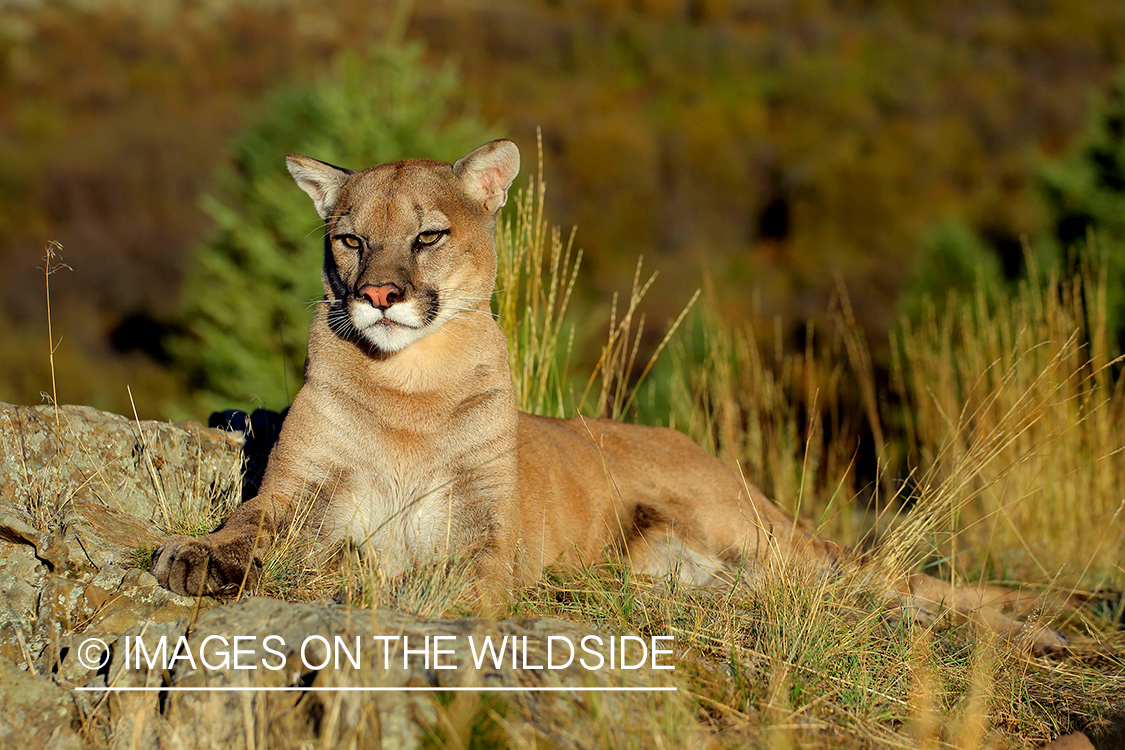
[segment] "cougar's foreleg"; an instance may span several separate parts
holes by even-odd
[[[265,553],[274,538],[278,524],[276,498],[259,495],[240,506],[219,530],[198,538],[181,535],[170,536],[154,553],[152,570],[160,584],[179,594],[194,596],[232,593],[242,588],[253,589],[260,579]]]

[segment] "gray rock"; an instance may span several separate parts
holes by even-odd
[[[27,750],[37,750],[41,748],[78,748],[83,744],[77,732],[81,720],[72,692],[55,683],[50,677],[38,676],[21,669],[7,659],[0,657],[0,684],[3,696],[3,709],[0,713],[0,746],[7,748],[23,748]]]
[[[21,540],[12,542],[7,534],[3,519],[0,519],[0,657],[16,662],[25,661],[28,646],[33,640],[38,618],[40,592],[45,583],[47,566],[35,556],[35,547]]]
[[[53,406],[13,406],[0,404],[0,506],[40,532],[66,529],[64,542],[82,548],[82,563],[95,567],[116,558],[119,548],[155,541],[153,525],[168,532],[198,510],[218,505],[217,515],[224,515],[237,503],[241,472],[240,439],[227,432],[209,429],[192,421],[173,424],[149,421],[140,422],[82,406],[59,406],[57,423]]]
[[[176,425],[135,421],[85,407],[59,407],[62,440],[57,442],[54,408],[0,405],[0,656],[19,664],[31,663],[49,671],[70,635],[94,624],[105,632],[120,633],[142,622],[168,622],[192,611],[195,602],[162,589],[151,575],[132,568],[136,551],[155,548],[176,523],[197,515],[219,518],[232,507],[238,492],[241,461],[238,441],[227,433],[187,422]],[[209,599],[202,608],[216,604]]]

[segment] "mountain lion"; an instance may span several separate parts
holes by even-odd
[[[830,573],[844,560],[844,548],[806,532],[731,468],[676,431],[587,418],[547,419],[517,411],[504,334],[489,310],[498,266],[493,235],[496,216],[519,169],[520,155],[512,141],[497,140],[480,147],[453,164],[423,159],[405,160],[354,172],[298,155],[287,157],[288,169],[325,221],[323,295],[311,326],[305,380],[286,419],[257,496],[240,506],[221,529],[200,538],[171,536],[154,555],[153,570],[162,585],[183,594],[214,594],[256,584],[269,543],[297,517],[304,531],[328,542],[345,539],[377,553],[383,570],[391,577],[416,561],[470,554],[479,598],[486,611],[500,612],[514,586],[534,583],[547,565],[575,566],[599,561],[608,548],[618,548],[638,572],[658,576],[672,572],[685,581],[706,585],[741,568],[749,580],[769,556],[794,556]],[[922,619],[943,605],[1010,634],[1026,626],[1000,611],[1025,601],[1018,593],[983,587],[956,588],[924,575],[901,575],[887,594]],[[1037,652],[1063,648],[1063,638],[1047,628],[1025,627]]]

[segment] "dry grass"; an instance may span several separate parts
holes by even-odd
[[[798,568],[778,566],[761,594],[686,588],[670,589],[662,583],[634,578],[625,568],[607,566],[578,574],[554,577],[525,595],[516,610],[521,616],[558,616],[610,630],[648,634],[674,633],[678,642],[676,682],[694,717],[695,727],[683,726],[684,738],[701,725],[723,745],[860,746],[995,745],[1001,741],[1037,744],[1065,729],[1051,713],[1034,704],[1033,672],[1043,669],[1054,690],[1066,689],[1070,697],[1083,696],[1070,706],[1075,715],[1095,715],[1115,697],[1109,682],[1094,690],[1082,679],[1067,679],[968,628],[933,631],[886,615],[858,583],[831,583],[807,577]]]
[[[229,461],[229,470],[220,475],[203,470],[206,459],[198,445],[194,460],[182,464],[153,458],[162,452],[158,436],[147,433],[138,416],[131,386],[126,387],[141,450],[137,451],[155,499],[154,525],[163,533],[198,536],[215,530],[240,502],[241,467],[237,461]],[[28,491],[22,501],[34,526],[40,530],[55,533],[59,530],[66,508],[74,493],[91,483],[104,485],[108,496],[113,497],[114,489],[101,473],[106,466],[99,466],[91,454],[92,447],[74,438],[74,433],[58,402],[58,379],[56,375],[56,355],[62,342],[62,337],[55,338],[51,307],[51,276],[62,270],[72,270],[62,259],[63,246],[56,241],[47,242],[42,260],[48,340],[48,369],[50,376],[50,393],[40,394],[52,408],[53,418],[50,422],[53,452],[48,467],[55,476],[54,484],[27,481]],[[81,456],[94,466],[94,474],[76,487],[69,479],[68,463]],[[152,550],[134,550],[135,561],[142,566],[151,558]],[[204,481],[204,475],[212,475],[212,481]],[[123,510],[118,502],[116,510]]]
[[[55,353],[59,344],[54,335],[51,305],[50,276],[61,270],[70,269],[61,259],[63,246],[56,241],[49,241],[45,246],[41,269],[43,273],[48,337],[48,362],[51,384],[51,394],[41,392],[41,396],[53,406],[54,415],[55,469],[57,477],[55,488],[36,488],[26,499],[27,510],[36,528],[43,530],[54,529],[68,499],[63,489],[64,457],[65,446],[62,441],[62,426],[58,403],[55,364]]]
[[[1079,274],[1065,281],[1054,276],[1024,284],[1016,294],[991,299],[984,289],[965,302],[949,304],[941,314],[932,309],[918,326],[905,325],[895,341],[895,382],[903,403],[911,456],[920,468],[945,476],[985,434],[991,434],[989,462],[959,487],[946,527],[959,533],[943,545],[950,559],[964,571],[986,570],[1002,578],[1050,583],[1065,589],[1125,589],[1125,410],[1120,369],[1110,349],[1105,316],[1105,276],[1086,263]]]
[[[581,320],[586,331],[593,325],[604,327],[606,339],[588,374],[570,371],[578,324],[567,318],[582,259],[582,250],[575,250],[573,230],[564,243],[561,229],[549,225],[544,211],[546,186],[542,168],[542,142],[539,138],[539,169],[536,178],[527,188],[518,192],[497,230],[498,276],[494,306],[508,339],[510,363],[519,409],[544,416],[570,417],[581,412],[618,419],[630,413],[635,397],[658,358],[694,306],[698,292],[666,329],[663,338],[644,364],[637,360],[646,322],[641,305],[656,276],[642,276],[642,259],[638,259],[632,287],[625,299],[614,293],[607,322]]]
[[[744,475],[790,511],[815,521],[815,526],[832,538],[855,540],[861,527],[852,502],[858,491],[853,467],[862,423],[847,407],[857,400],[858,387],[845,353],[844,334],[856,330],[842,326],[830,336],[815,333],[809,328],[804,351],[792,352],[782,349],[780,332],[758,317],[734,327],[724,324],[713,294],[709,292],[695,323],[691,342],[678,341],[673,348],[668,386],[668,425],[686,433],[710,452],[741,467]]]
[[[153,521],[158,529],[166,535],[179,534],[197,537],[215,531],[242,501],[240,496],[242,465],[232,462],[226,476],[217,477],[217,481],[206,483],[201,481],[203,457],[200,450],[194,465],[181,466],[173,464],[164,470],[173,474],[170,478],[156,468],[153,460],[154,446],[150,445],[134,404],[133,416],[141,446],[141,455],[156,498],[156,506]],[[132,389],[127,386],[131,405],[132,401]],[[175,496],[170,496],[169,487],[175,488]]]

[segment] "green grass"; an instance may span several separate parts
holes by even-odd
[[[132,550],[129,556],[129,560],[131,567],[147,571],[151,571],[153,558],[157,548],[146,546],[136,548]]]
[[[507,698],[497,694],[485,692],[481,693],[442,693],[435,696],[436,712],[436,721],[427,727],[424,748],[449,748],[459,750],[491,750],[509,747],[507,734],[502,723],[504,719],[512,710]]]

